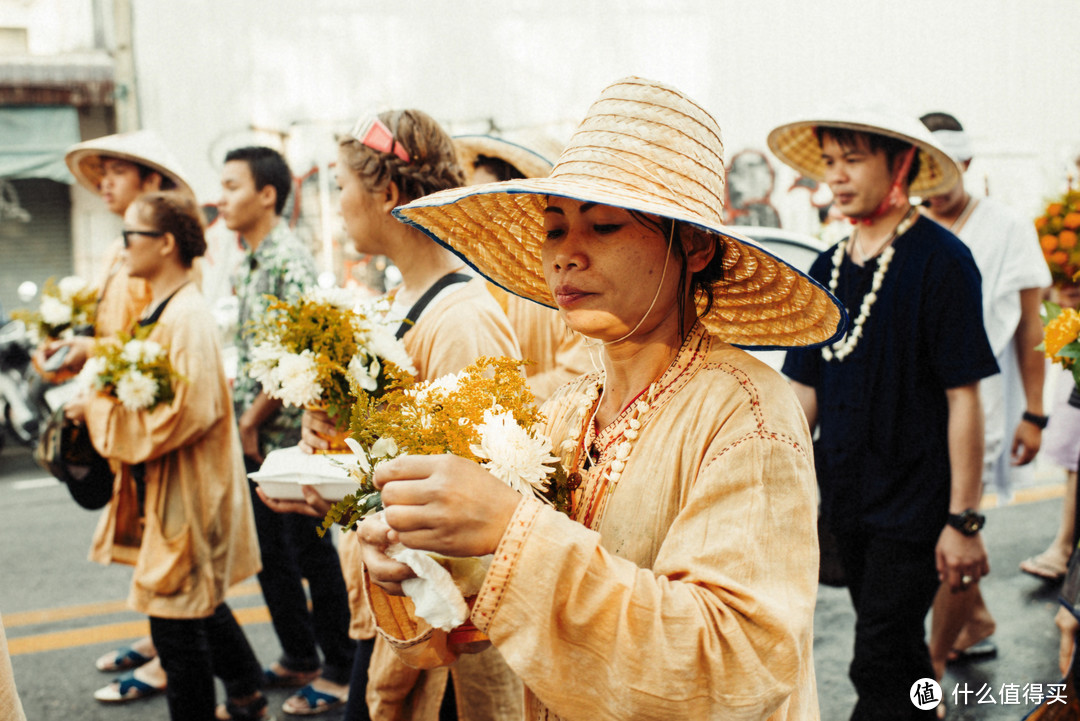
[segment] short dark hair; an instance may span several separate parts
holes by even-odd
[[[953,116],[947,113],[938,111],[925,114],[920,119],[923,124],[932,132],[940,130],[963,131],[961,123]]]
[[[830,126],[818,126],[814,128],[814,133],[820,146],[826,137],[833,139],[837,144],[846,149],[858,147],[860,138],[865,139],[866,146],[872,154],[881,149],[885,153],[888,165],[891,169],[897,158],[911,149],[912,145],[899,139],[875,133]],[[920,169],[920,157],[917,151],[913,158],[906,180],[908,187],[918,177]]]
[[[292,174],[283,156],[276,150],[263,146],[248,146],[228,151],[224,162],[239,161],[246,162],[254,180],[256,190],[260,191],[267,185],[273,186],[276,192],[275,213],[281,216],[292,187]]]

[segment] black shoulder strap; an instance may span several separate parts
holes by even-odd
[[[163,311],[169,302],[187,283],[184,283],[179,287],[156,307],[149,317],[138,320],[138,326],[143,327],[156,323],[159,319]]]
[[[469,281],[474,277],[465,273],[453,272],[444,276],[434,283],[416,302],[410,309],[406,317],[399,326],[395,334],[396,338],[400,340],[415,323],[423,311],[436,296],[444,289],[450,285]]]

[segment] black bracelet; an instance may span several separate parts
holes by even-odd
[[[1026,421],[1036,426],[1041,429],[1045,429],[1049,421],[1049,417],[1035,414],[1025,411],[1022,415],[1022,420]]]

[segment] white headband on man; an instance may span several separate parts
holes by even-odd
[[[944,129],[932,131],[932,135],[941,148],[951,156],[958,164],[972,159],[973,155],[970,139],[966,132],[962,130],[949,130]]]

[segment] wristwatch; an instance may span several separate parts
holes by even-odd
[[[958,514],[949,513],[947,524],[966,536],[974,536],[984,527],[986,519],[984,514],[979,514],[975,509],[969,508]]]
[[[1031,423],[1040,429],[1044,429],[1048,426],[1049,416],[1039,415],[1026,411],[1022,415],[1022,420]]]

